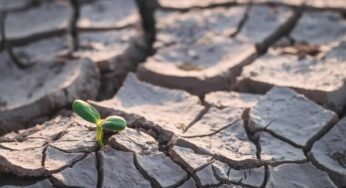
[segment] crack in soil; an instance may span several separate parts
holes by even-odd
[[[159,8],[160,10],[165,11],[171,11],[184,13],[195,9],[200,9],[202,10],[207,9],[211,9],[221,7],[231,7],[239,5],[243,5],[244,4],[239,4],[235,2],[225,2],[223,3],[218,3],[212,4],[205,6],[199,6],[197,5],[186,8],[176,8],[164,6],[160,5]]]
[[[205,137],[212,136],[224,130],[225,129],[226,129],[235,124],[240,121],[238,120],[240,119],[237,119],[233,121],[229,124],[211,133],[198,135],[188,136],[182,136],[180,137],[187,138],[192,138],[201,137]]]
[[[47,144],[43,146],[42,154],[41,165],[43,167],[45,167],[46,151],[49,145],[47,142]]]
[[[143,168],[139,165],[136,154],[134,153],[133,152],[133,157],[135,166],[138,171],[143,175],[143,177],[149,181],[152,187],[157,188],[159,188],[160,187],[158,182],[154,179],[149,176]]]
[[[238,24],[237,29],[235,32],[230,35],[231,38],[235,38],[239,32],[240,32],[247,21],[249,16],[249,12],[250,12],[252,7],[252,3],[249,4],[244,6],[246,6],[246,9],[244,14],[242,18]]]
[[[96,162],[97,176],[98,176],[97,179],[97,188],[102,188],[103,184],[103,174],[104,176],[103,167],[103,162],[100,155],[99,151],[96,151],[95,154],[96,158]]]
[[[210,106],[208,105],[203,107],[205,108],[201,111],[200,112],[189,124],[183,131],[183,133],[187,132],[190,127],[191,127],[197,122],[206,114],[209,112]]]
[[[265,188],[268,182],[270,177],[270,173],[269,168],[268,166],[265,166],[265,171],[263,185],[262,183],[261,188]]]

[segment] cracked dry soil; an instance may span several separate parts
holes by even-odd
[[[7,12],[4,28],[8,34],[6,40],[20,60],[36,63],[31,68],[19,69],[3,48],[0,52],[0,162],[0,187],[10,188],[63,187],[109,188],[114,187],[184,187],[277,188],[308,187],[346,187],[346,68],[346,20],[344,15],[346,4],[343,0],[330,1],[326,0],[207,0],[203,1],[189,0],[174,1],[170,0],[147,1],[89,0],[81,4],[81,15],[78,23],[80,50],[66,57],[68,16],[71,11],[65,1],[42,1],[34,6],[30,0],[0,2],[0,9]],[[104,132],[105,148],[99,149],[95,141],[95,126],[81,119],[71,112],[70,104],[76,99],[85,99],[100,111],[102,117],[110,115],[120,115],[128,121],[128,127],[120,133]]]

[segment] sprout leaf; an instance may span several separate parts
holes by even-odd
[[[103,128],[109,129],[114,131],[118,131],[116,132],[123,130],[127,125],[127,123],[125,119],[119,116],[110,116],[108,117],[104,120],[102,121],[101,126]]]
[[[76,113],[85,120],[98,125],[100,122],[101,121],[99,112],[93,107],[86,102],[81,100],[75,100],[72,105],[73,111]]]

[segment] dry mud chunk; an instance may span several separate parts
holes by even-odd
[[[138,19],[137,8],[134,0],[127,0],[125,1],[121,0],[97,0],[92,3],[81,6],[81,15],[79,23],[79,27],[84,28],[106,28],[104,29],[111,28],[119,28],[127,26],[134,23]]]
[[[41,129],[32,134],[30,134],[25,138],[40,138],[48,140],[54,140],[62,134],[70,127],[74,126],[75,121],[74,118],[75,117],[68,117],[58,116],[52,120],[45,122],[42,127],[39,128]]]
[[[216,162],[212,164],[216,177],[222,181],[222,182],[240,184],[238,185],[256,187],[261,187],[265,180],[265,168],[263,167],[247,169],[243,169],[239,170],[231,168],[225,163],[224,163],[217,161]]]
[[[189,44],[194,42],[201,38],[214,34],[214,35],[223,36],[227,38],[232,34],[236,32],[240,23],[244,16],[246,11],[246,6],[236,6],[238,7],[225,8],[221,7],[219,8],[199,10],[198,9],[190,11],[184,13],[176,12],[178,13],[164,12],[159,12],[156,14],[157,26],[157,40],[154,45],[156,47],[162,47],[173,44]],[[199,2],[205,2],[204,0]]]
[[[326,12],[305,12],[298,22],[293,30],[290,35],[294,40],[309,43],[309,44],[324,45],[339,41],[346,36],[346,21],[339,12],[335,12],[328,11]],[[332,1],[333,5],[335,1]]]
[[[187,181],[177,188],[197,188],[196,183],[193,178],[189,178]]]
[[[137,115],[145,118],[144,123],[142,119],[138,123],[150,125],[159,130],[163,129],[172,133],[180,134],[197,116],[204,108],[197,97],[192,96],[185,92],[177,90],[171,90],[155,86],[139,81],[134,74],[129,73],[123,85],[117,93],[112,99],[93,104],[101,111],[113,111],[110,113],[123,115],[129,122],[138,120]]]
[[[41,148],[35,148],[37,149],[32,149],[13,151],[8,150],[0,149],[0,171],[7,173],[12,173],[18,176],[35,177],[42,176],[45,172],[44,168],[41,163],[42,159],[42,153],[43,149]]]
[[[95,141],[96,136],[96,132],[94,131],[81,131],[75,130],[77,131],[71,130],[73,131],[69,131],[56,141],[50,144],[50,145],[66,152],[91,152],[96,150],[97,149],[97,145]]]
[[[97,179],[98,175],[97,174],[98,172],[96,166],[96,157],[94,153],[91,153],[91,154],[81,161],[76,163],[73,167],[64,169],[64,170],[58,173],[52,175],[53,181],[57,184],[61,186],[77,187],[94,188],[97,186]]]
[[[346,49],[346,41],[342,41],[336,46],[330,50],[325,54],[323,59],[328,62],[339,62],[341,64],[346,62],[346,54],[344,53]]]
[[[274,87],[261,98],[255,107],[253,107],[250,113],[250,127],[251,131],[260,130],[267,130],[296,145],[303,147],[309,144],[326,131],[337,121],[337,115],[333,112],[325,109],[301,95],[290,89],[286,88]]]
[[[258,0],[252,1],[254,0],[236,0],[238,4],[239,3],[255,3],[253,2],[258,3],[276,3],[286,5],[299,6],[303,4],[306,0]]]
[[[177,143],[178,146],[189,147],[198,153],[212,155],[219,159],[226,161],[237,166],[256,166],[258,162],[256,158],[256,147],[248,138],[245,130],[242,121],[238,121],[238,122],[219,132],[211,136],[198,137],[190,138],[178,138]]]
[[[268,6],[261,5],[257,6],[253,6],[250,10],[248,17],[243,26],[240,32],[237,34],[236,38],[244,41],[253,43],[257,44],[260,49],[266,48],[275,41],[275,39],[280,37],[294,21],[296,18],[296,14],[289,8],[281,6]]]
[[[65,36],[64,37],[58,36],[60,37],[55,37],[40,39],[42,40],[35,41],[23,46],[13,47],[12,49],[14,53],[21,61],[26,62],[35,62],[50,61],[61,52],[64,50],[68,49],[67,42],[67,40]]]
[[[212,92],[207,94],[205,97],[205,101],[210,104],[214,105],[219,108],[229,107],[244,108],[250,108],[254,106],[257,102],[259,99],[261,95],[251,94],[245,93],[229,92],[219,91],[215,91],[217,92]]]
[[[245,188],[243,186],[239,186],[227,184],[223,184],[221,185],[216,187],[219,188]]]
[[[229,126],[238,122],[238,121],[242,121],[241,118],[242,112],[243,114],[243,109],[239,108],[229,107],[221,109],[215,108],[216,107],[211,107],[206,114],[203,115],[202,118],[195,123],[190,127],[187,130],[182,136],[185,137],[192,137],[205,136],[217,133],[219,131]]]
[[[211,163],[213,160],[212,156],[196,154],[192,149],[183,147],[175,146],[169,151],[169,153],[170,157],[177,163],[178,163],[184,167],[185,169],[191,173],[197,171]]]
[[[96,67],[93,63],[86,59],[76,61],[40,63],[26,70],[19,70],[14,67],[7,67],[0,70],[0,79],[2,80],[0,86],[0,99],[6,104],[0,107],[0,125],[1,123],[0,134],[24,128],[25,124],[30,120],[36,117],[49,114],[53,111],[65,106],[70,103],[75,99],[95,98],[97,94],[97,89],[99,85],[98,74]]]
[[[27,38],[32,37],[43,34],[62,32],[66,27],[69,19],[70,11],[68,7],[60,2],[54,1],[49,2],[43,2],[40,6],[31,8],[27,10],[16,12],[10,12],[7,17],[5,25],[6,25],[6,29],[7,37],[11,40],[17,40],[21,38]]]
[[[213,39],[202,39],[195,43],[187,46],[185,45],[177,45],[159,50],[156,55],[147,60],[144,64],[140,65],[137,72],[138,77],[143,80],[154,84],[166,87],[185,90],[193,94],[201,95],[211,91],[220,90],[228,90],[234,87],[236,76],[239,75],[242,67],[250,63],[256,56],[256,51],[253,45],[237,41],[230,39],[214,37]]]
[[[2,136],[0,142],[3,146],[8,147],[4,145],[10,145],[14,147],[33,148],[41,147],[45,142],[55,140],[60,136],[70,127],[74,125],[74,118],[60,115],[51,120],[27,129],[22,129],[17,132],[11,132]],[[15,148],[8,148],[14,150],[20,150]],[[74,127],[80,127],[79,125]],[[8,141],[10,143],[4,143]]]
[[[220,183],[219,180],[217,180],[215,176],[211,165],[209,165],[207,166],[201,170],[196,172],[195,175],[199,185],[204,187],[207,186],[214,186]]]
[[[165,187],[172,187],[177,185],[182,182],[187,178],[187,174],[183,169],[173,162],[166,156],[162,153],[156,153],[158,154],[146,155],[136,155],[137,161],[139,167],[144,173],[148,177],[152,180],[156,186]]]
[[[21,183],[20,181],[18,182],[13,183],[15,184],[9,185],[3,185],[0,187],[5,188],[53,188],[53,186],[49,180],[47,179],[46,179],[32,183],[31,182],[27,183],[28,182]]]
[[[109,147],[100,152],[101,163],[103,171],[103,182],[102,187],[108,188],[123,187],[141,188],[144,187],[151,187],[150,182],[144,178],[140,172],[137,169],[134,163],[133,153],[127,152],[118,151],[111,149]]]
[[[159,4],[163,7],[165,8],[180,9],[200,8],[203,8],[217,5],[221,5],[231,3],[235,3],[236,0],[202,0],[204,1],[196,0],[182,0],[178,1],[172,0],[158,0]]]
[[[53,147],[49,146],[48,146],[45,152],[45,154],[44,165],[47,170],[53,172],[58,171],[64,168],[81,159],[84,155],[85,154],[79,153],[66,153],[59,150]]]
[[[13,0],[9,1],[5,0],[1,0],[0,3],[0,9],[2,10],[6,10],[10,12],[12,10],[16,10],[27,7],[27,6],[31,4],[33,2],[30,0]]]
[[[0,142],[12,142],[17,141],[19,136],[18,137],[18,133],[14,132],[10,132],[0,137]]]
[[[313,159],[314,163],[315,162],[329,173],[330,173],[330,176],[336,185],[340,187],[346,187],[346,139],[345,141],[346,133],[346,118],[341,119],[330,131],[319,140],[315,142],[312,148],[310,155]]]
[[[9,149],[10,150],[24,150],[29,149],[40,148],[47,143],[47,141],[43,139],[26,139],[21,142],[6,142],[0,143],[0,147]]]
[[[280,165],[276,167],[270,169],[270,174],[268,182],[266,187],[270,188],[274,188],[279,187],[286,188],[297,187],[298,185],[301,187],[320,187],[322,186],[326,188],[332,188],[336,187],[325,172],[321,171],[308,162],[303,164],[288,164]]]
[[[306,5],[309,6],[316,8],[324,9],[328,9],[345,10],[346,8],[346,2],[343,0],[335,0],[331,1],[325,0],[306,0]]]
[[[258,143],[259,142],[261,149],[261,161],[268,164],[275,164],[287,162],[295,162],[303,161],[307,160],[302,149],[298,148],[295,147],[289,144],[270,135],[269,133],[265,132],[260,132],[259,134],[258,132],[259,139]]]
[[[154,138],[147,134],[143,132],[134,129],[128,128],[126,128],[126,129],[114,135],[110,138],[110,143],[109,143],[113,148],[122,150],[129,151],[141,154],[147,154],[154,153],[159,150],[158,149],[158,143]]]
[[[282,55],[278,56],[268,55],[262,57],[258,59],[252,64],[245,67],[238,83],[239,90],[245,92],[250,92],[263,93],[267,91],[274,85],[292,88],[303,94],[312,100],[330,109],[341,112],[346,104],[346,83],[342,80],[346,79],[346,74],[344,70],[346,69],[346,58],[341,55],[341,50],[345,48],[342,44],[328,52],[324,60],[317,60],[309,58],[304,59],[300,59],[296,56],[292,55]]]
[[[81,49],[74,54],[79,57],[89,58],[98,65],[101,69],[105,69],[103,63],[113,58],[118,58],[127,56],[126,51],[133,43],[132,39],[136,38],[136,30],[132,28],[128,29],[116,30],[112,31],[83,33],[80,34],[80,41]],[[123,70],[118,66],[120,65],[125,66],[118,60],[114,65],[114,71],[119,71]],[[123,62],[129,64],[131,65],[132,62]],[[136,54],[131,54],[132,56],[136,56]],[[116,70],[120,68],[122,70]]]
[[[73,53],[73,57],[84,58],[89,58],[93,62],[102,67],[102,63],[112,58],[124,55],[126,50],[131,45],[130,41],[135,35],[135,29],[124,29],[120,30],[111,31],[95,32],[83,32],[79,33],[79,38],[80,48],[77,52]],[[36,41],[27,45],[13,48],[16,55],[21,59],[26,62],[48,61],[59,55],[63,54],[68,49],[66,36],[59,36],[57,37],[53,37]]]

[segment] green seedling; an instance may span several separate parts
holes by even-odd
[[[96,135],[96,140],[99,146],[99,147],[103,147],[102,137],[103,135],[103,129],[108,129],[117,132],[124,130],[127,125],[127,123],[125,119],[119,116],[109,116],[105,119],[101,119],[99,112],[93,107],[86,102],[81,100],[75,100],[72,105],[73,111],[79,115],[79,116],[85,120],[90,122],[96,124],[97,128]]]

